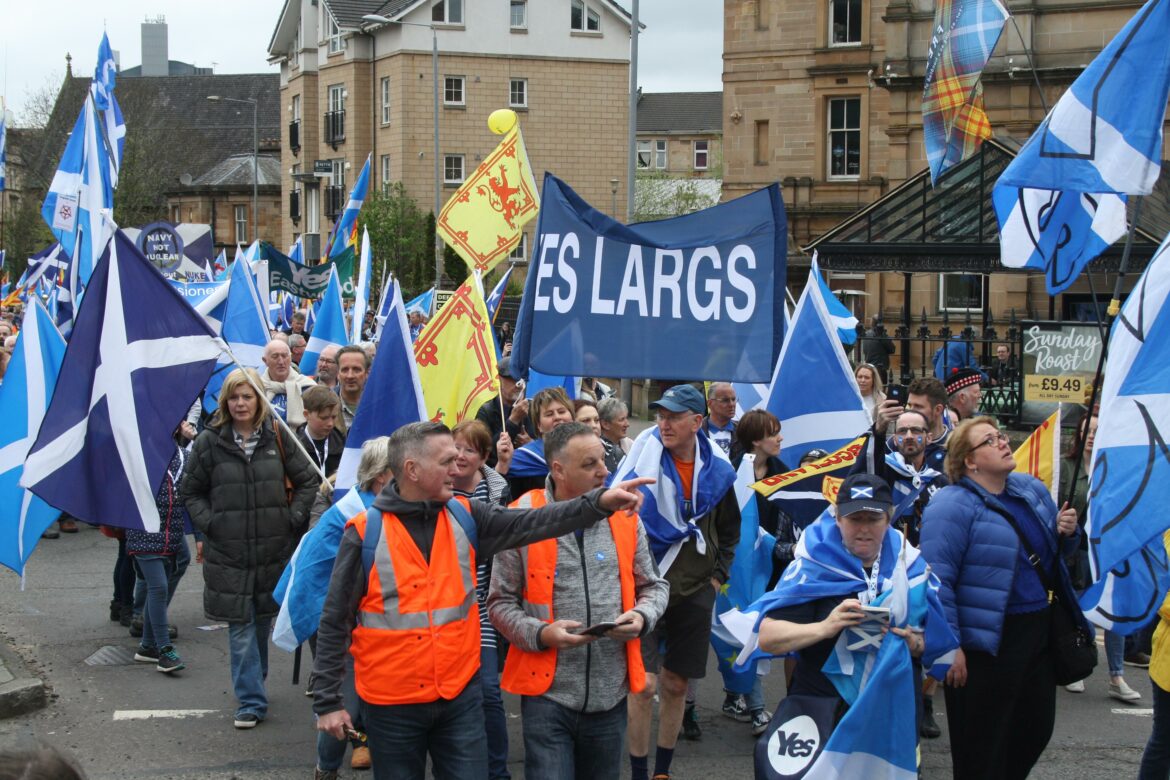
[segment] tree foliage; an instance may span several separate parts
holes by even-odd
[[[401,182],[394,182],[385,189],[375,190],[365,201],[359,217],[361,229],[368,229],[372,251],[372,279],[381,280],[387,270],[399,279],[404,299],[409,299],[428,289],[433,283],[433,216],[420,210]]]

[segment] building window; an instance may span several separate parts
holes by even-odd
[[[697,140],[693,142],[694,170],[707,170],[709,163],[709,142],[706,140]]]
[[[181,223],[181,206],[174,206],[172,212],[172,223],[177,225]]]
[[[328,89],[328,109],[332,112],[345,111],[346,92],[344,83],[335,85],[330,85]]]
[[[512,78],[510,81],[509,100],[509,106],[515,108],[527,108],[527,79]]]
[[[465,105],[465,77],[461,76],[446,76],[444,80],[444,104],[448,105],[461,106]]]
[[[301,95],[297,94],[292,96],[291,110],[292,116],[292,121],[301,121],[301,113],[302,99]]]
[[[464,182],[464,155],[446,155],[444,158],[444,184],[457,184]]]
[[[647,140],[639,140],[637,143],[637,169],[648,169],[651,167],[652,155],[652,142]]]
[[[769,139],[769,122],[766,120],[755,122],[755,164],[760,165],[765,165],[770,162]]]
[[[235,243],[247,243],[248,227],[248,216],[247,211],[248,207],[244,205],[235,205],[234,209]]]
[[[381,123],[385,125],[389,124],[391,119],[390,100],[390,80],[388,76],[381,79]]]
[[[655,167],[658,169],[666,169],[667,165],[667,140],[655,140]]]
[[[757,0],[755,12],[756,20],[756,29],[760,31],[768,30],[769,26],[769,13],[770,9],[768,0]]]
[[[587,7],[584,0],[572,0],[571,7],[571,30],[575,31],[600,32],[600,17],[598,13],[592,9]]]
[[[984,305],[983,294],[983,276],[979,274],[957,273],[939,274],[939,311],[982,311]]]
[[[513,29],[527,29],[527,4],[526,0],[511,0],[510,7],[510,27]]]
[[[384,192],[386,191],[392,181],[391,174],[391,155],[381,155],[381,181]]]
[[[829,0],[829,21],[830,45],[851,45],[861,43],[862,15],[862,6],[863,0]]]
[[[509,260],[519,262],[526,262],[528,258],[527,245],[527,234],[522,233],[520,241],[509,254]]]
[[[331,161],[331,181],[333,186],[345,187],[345,158],[338,158]]]
[[[463,0],[438,0],[432,8],[432,21],[449,24],[463,24]]]
[[[345,42],[340,29],[333,17],[326,10],[325,14],[327,22],[328,42],[328,53],[332,54],[344,51],[345,47]]]
[[[829,156],[829,178],[854,178],[860,176],[861,134],[860,116],[861,112],[861,101],[859,97],[831,98],[829,104],[828,138]]]

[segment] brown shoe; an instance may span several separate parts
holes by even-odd
[[[351,768],[357,770],[362,770],[369,769],[372,765],[369,747],[364,746],[353,747],[351,759]]]
[[[64,533],[78,533],[79,529],[75,521],[71,519],[63,519],[58,522],[60,531]]]

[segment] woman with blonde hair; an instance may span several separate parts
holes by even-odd
[[[883,383],[878,369],[870,363],[862,363],[855,369],[855,376],[866,410],[873,419],[875,411],[886,399]]]

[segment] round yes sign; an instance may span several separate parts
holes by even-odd
[[[767,742],[767,760],[773,770],[782,777],[798,776],[806,770],[817,754],[821,741],[820,731],[815,720],[807,715],[800,715],[787,721],[772,733]]]
[[[158,222],[144,227],[140,232],[137,239],[138,247],[144,255],[150,261],[163,273],[173,273],[180,267],[183,257],[183,242],[174,226],[167,223]]]

